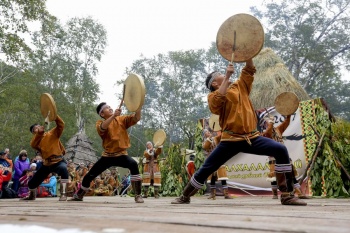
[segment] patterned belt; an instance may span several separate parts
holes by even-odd
[[[52,160],[61,159],[63,159],[65,157],[62,155],[55,156],[57,155],[53,156],[52,156],[46,159],[45,160],[50,163]]]

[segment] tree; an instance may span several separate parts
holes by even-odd
[[[0,78],[0,85],[10,78],[17,74],[20,70],[24,68],[28,58],[31,53],[31,49],[29,45],[28,38],[31,33],[30,27],[30,23],[38,22],[44,25],[49,25],[56,17],[51,16],[46,9],[45,0],[32,0],[28,1],[10,0],[2,0],[0,3],[0,54],[2,55],[0,59],[0,69],[1,73]],[[7,67],[4,63],[12,65],[18,69],[9,69],[12,71],[3,70]]]
[[[74,106],[74,110],[72,113],[76,118],[76,129],[83,125],[83,121],[91,119],[90,111],[85,111],[90,108],[98,97],[99,87],[94,78],[98,71],[95,63],[101,60],[107,41],[106,32],[103,26],[95,21],[90,17],[87,18],[74,18],[68,21],[64,28],[56,21],[55,29],[55,33],[47,34],[44,29],[40,33],[36,33],[33,40],[38,49],[35,52],[35,56],[33,56],[33,70],[40,78],[40,82],[45,84],[49,89],[51,93],[64,93],[61,97],[67,100],[70,104]]]
[[[292,3],[280,1],[281,2],[269,1],[265,4],[266,9],[261,10],[256,7],[251,8],[253,14],[260,18],[262,22],[266,22],[265,42],[265,46],[270,47],[282,58],[293,75],[301,84],[311,97],[321,97],[325,98],[333,112],[338,115],[349,119],[350,99],[350,86],[349,82],[342,80],[341,73],[342,69],[350,70],[349,62],[350,56],[350,30],[348,26],[350,22],[350,2],[347,0],[324,0],[320,1],[314,0],[297,0]]]
[[[206,71],[205,68],[205,50],[190,50],[186,51],[169,52],[166,54],[159,54],[152,58],[146,58],[142,57],[134,62],[131,67],[127,69],[127,73],[136,72],[144,78],[146,89],[146,96],[142,114],[142,125],[144,129],[156,129],[163,128],[166,130],[170,144],[186,141],[189,148],[194,148],[194,135],[197,119],[201,118],[209,114],[204,97],[204,84]]]

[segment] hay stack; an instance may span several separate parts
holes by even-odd
[[[269,107],[274,106],[274,102],[276,97],[283,92],[288,92],[286,91],[294,92],[298,97],[300,101],[311,99],[306,92],[302,87],[292,75],[288,69],[284,64],[281,58],[277,56],[271,48],[264,48],[253,60],[257,71],[255,77],[252,90],[250,95],[253,105],[255,109],[260,109]]]
[[[84,131],[81,130],[71,138],[68,142],[66,146],[66,152],[65,156],[64,156],[66,160],[72,159],[74,163],[80,163],[82,162],[86,164],[90,163],[90,162],[94,163],[99,159],[96,155],[96,150],[93,149],[92,144],[92,143],[84,132]]]

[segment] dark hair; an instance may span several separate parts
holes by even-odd
[[[30,128],[30,132],[33,133],[33,131],[34,127],[38,125],[36,122],[35,124],[31,125]]]
[[[211,86],[208,88],[208,84],[210,80],[212,77],[213,73],[217,72],[218,71],[214,71],[212,72],[209,74],[208,74],[205,82],[206,88],[207,88],[212,92],[216,90]]]
[[[194,156],[193,154],[189,156],[190,161],[191,160],[194,160],[195,158],[195,154]]]
[[[96,109],[97,113],[98,115],[100,111],[103,106],[106,105],[106,102],[101,102],[97,107]]]
[[[20,177],[22,177],[27,174],[27,173],[31,171],[30,169],[27,169],[23,171]]]

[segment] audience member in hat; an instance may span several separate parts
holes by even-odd
[[[14,167],[15,173],[14,173],[12,181],[13,181],[12,188],[15,192],[19,192],[18,191],[20,184],[19,180],[23,173],[30,168],[30,164],[28,159],[27,151],[25,150],[21,150],[18,156],[18,160],[16,161],[15,162]]]

